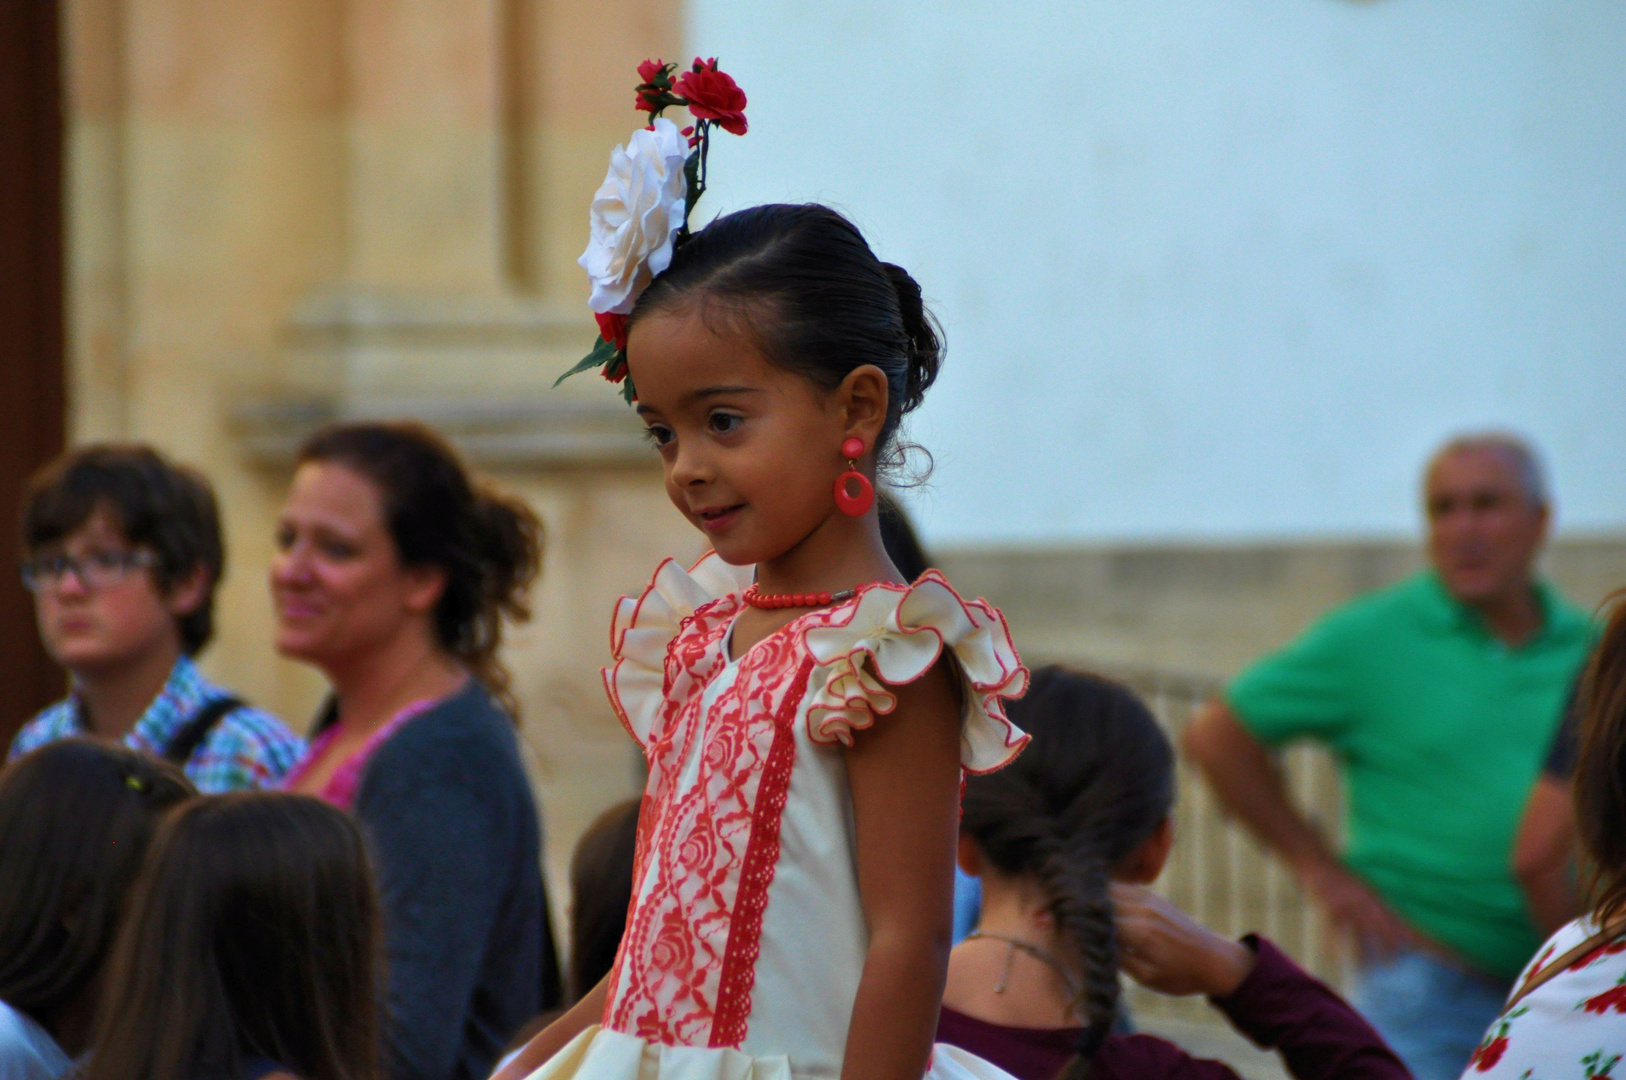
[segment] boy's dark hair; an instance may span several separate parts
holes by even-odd
[[[571,940],[567,990],[571,1004],[579,1000],[610,972],[625,928],[626,918],[632,895],[635,852],[640,805],[639,799],[630,799],[612,806],[597,818],[578,841],[570,866],[571,906]]]
[[[202,798],[180,809],[165,823],[151,849],[108,973],[87,1080],[190,1080],[244,1077],[251,1061],[269,1061],[304,1080],[374,1080],[378,1071],[377,989],[380,959],[380,922],[362,836],[349,815],[315,798],[282,793],[243,792]]]
[[[886,454],[902,415],[917,407],[940,370],[942,347],[939,330],[923,303],[920,287],[902,267],[879,261],[853,222],[823,205],[765,204],[718,217],[676,251],[669,267],[642,293],[629,317],[628,327],[652,311],[669,310],[698,298],[703,315],[737,316],[748,314],[767,323],[755,336],[765,358],[831,390],[859,366],[875,365],[886,375],[890,393],[887,419],[875,450],[881,462],[896,465],[899,456]]]
[[[130,546],[151,549],[157,558],[153,573],[159,590],[167,591],[183,578],[200,569],[207,575],[207,590],[196,608],[177,619],[183,649],[189,656],[199,653],[213,636],[213,595],[224,571],[224,552],[216,500],[208,480],[195,470],[172,463],[149,446],[137,444],[96,444],[69,451],[33,476],[21,514],[23,547],[30,555],[63,540],[82,527],[99,510],[107,513]]]
[[[373,483],[380,493],[387,529],[404,566],[435,566],[445,573],[445,587],[432,616],[438,644],[465,664],[479,681],[517,718],[517,706],[509,690],[510,676],[498,656],[504,615],[517,622],[529,619],[528,589],[539,572],[544,540],[541,522],[524,502],[475,483],[454,448],[428,427],[412,422],[335,424],[317,432],[299,449],[298,463],[330,462],[344,466]]]
[[[1580,743],[1573,783],[1578,840],[1585,855],[1588,900],[1598,925],[1605,926],[1626,912],[1626,817],[1626,591],[1614,594],[1612,612],[1583,676],[1577,701],[1581,710]]]
[[[1068,958],[1084,983],[1078,1006],[1088,1023],[1077,1054],[1061,1075],[1066,1080],[1081,1080],[1089,1074],[1091,1058],[1116,1022],[1119,992],[1114,914],[1108,891],[1111,869],[1152,835],[1169,813],[1174,801],[1174,754],[1170,743],[1145,705],[1129,689],[1108,680],[1052,666],[1035,671],[1026,696],[1008,705],[1010,718],[1033,739],[1012,765],[992,774],[967,779],[961,828],[1001,874],[1036,880],[1046,895],[1056,927],[1068,945]]]
[[[0,771],[0,992],[0,999],[53,1030],[56,1017],[90,988],[110,951],[126,898],[161,813],[197,793],[181,772],[172,765],[127,748],[86,739],[68,739],[46,744]]]

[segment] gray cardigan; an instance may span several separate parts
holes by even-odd
[[[541,834],[537,811],[521,763],[512,721],[473,679],[464,689],[408,722],[376,751],[363,772],[354,808],[371,845],[384,922],[387,962],[383,1062],[388,1080],[484,1080],[507,1042],[522,1025],[554,1003],[545,986],[558,980],[540,866]]]

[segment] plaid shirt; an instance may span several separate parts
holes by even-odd
[[[211,793],[260,788],[275,788],[303,752],[305,744],[272,715],[245,705],[231,710],[217,722],[186,763],[184,771],[201,793]],[[128,747],[160,756],[188,721],[209,702],[230,695],[205,679],[189,656],[180,657],[164,687],[122,742]],[[79,700],[71,696],[48,707],[22,727],[11,744],[11,760],[49,742],[63,738],[88,734],[82,724]]]

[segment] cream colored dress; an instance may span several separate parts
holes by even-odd
[[[897,704],[886,686],[909,683],[928,672],[946,648],[954,654],[964,681],[962,764],[971,773],[995,770],[1013,759],[1027,740],[1004,716],[1001,699],[1020,695],[1028,680],[1001,615],[984,601],[963,601],[935,570],[910,587],[874,584],[840,604],[806,613],[730,661],[726,642],[751,574],[710,554],[687,573],[669,559],[640,598],[620,601],[612,628],[613,665],[604,674],[609,700],[644,752],[650,769],[639,822],[634,896],[602,1019],[532,1075],[537,1080],[809,1080],[838,1077],[868,941],[856,879],[853,813],[843,753],[854,732],[878,721]],[[938,1044],[928,1075],[936,1080],[1008,1080],[1008,1074],[960,1049]]]

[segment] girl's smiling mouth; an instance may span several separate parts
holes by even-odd
[[[694,512],[702,527],[709,531],[718,531],[733,523],[746,505],[742,503],[729,506],[705,510],[698,510]]]

